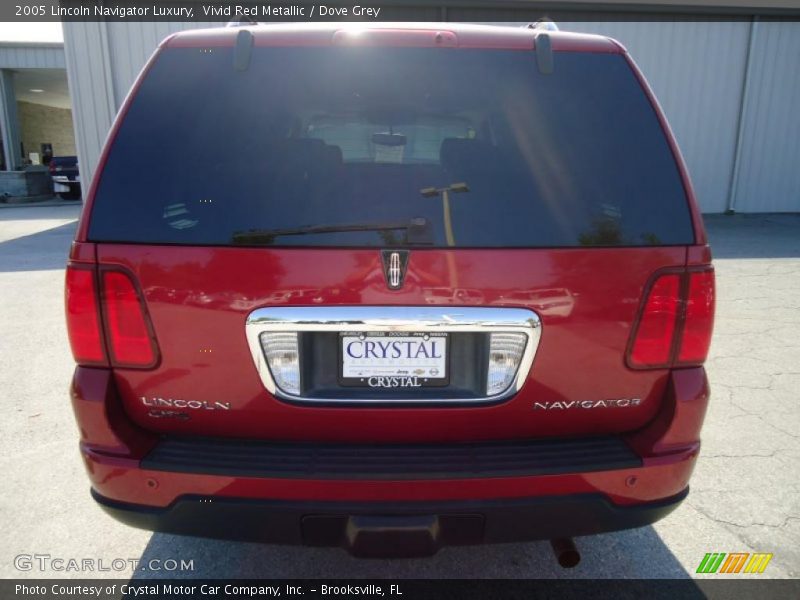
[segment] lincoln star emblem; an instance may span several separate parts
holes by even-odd
[[[389,289],[396,290],[402,288],[408,263],[409,255],[409,251],[405,250],[383,250],[382,255],[383,267],[387,285]]]

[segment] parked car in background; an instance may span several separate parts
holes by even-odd
[[[52,179],[54,187],[54,192],[64,199],[72,200],[81,198],[81,186],[77,156],[57,156],[51,158],[48,166]]]
[[[162,43],[120,110],[83,212],[66,273],[67,324],[76,363],[71,395],[94,499],[111,515],[131,525],[172,533],[269,542],[343,547],[358,556],[425,556],[443,546],[550,539],[562,565],[573,566],[579,557],[569,538],[650,524],[668,514],[687,496],[709,394],[704,366],[713,324],[714,276],[706,234],[683,161],[661,110],[625,48],[609,38],[533,29],[439,23],[350,26],[312,23],[179,32]]]

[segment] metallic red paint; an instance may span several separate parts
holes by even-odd
[[[114,390],[111,374],[106,370],[78,367],[73,384],[73,407],[82,432],[81,450],[93,487],[104,497],[143,505],[166,506],[182,495],[221,496],[249,498],[311,500],[425,500],[506,498],[600,492],[619,505],[629,505],[674,496],[686,488],[699,451],[699,432],[708,401],[708,389],[704,369],[696,368],[675,371],[670,375],[661,411],[649,425],[625,438],[643,459],[642,468],[551,476],[403,481],[270,479],[148,471],[140,468],[139,461],[155,442],[156,437],[131,423],[121,411],[121,402]],[[630,477],[636,477],[636,485],[630,485]]]
[[[659,409],[669,370],[634,371],[624,366],[625,351],[645,283],[653,271],[685,262],[685,250],[680,247],[612,249],[512,250],[412,250],[403,290],[387,290],[377,250],[264,249],[148,246],[98,244],[98,260],[105,265],[120,265],[133,273],[141,287],[161,347],[161,363],[155,371],[115,370],[115,379],[131,420],[154,431],[281,439],[372,441],[463,440],[627,432],[647,424]],[[298,407],[277,400],[265,390],[258,377],[244,339],[245,316],[258,307],[274,305],[427,305],[431,304],[529,307],[542,318],[542,338],[528,381],[520,393],[506,403],[488,407],[392,409],[392,419],[386,419],[386,409]],[[194,411],[189,421],[169,421],[150,418],[140,398],[165,397],[189,400],[231,402],[231,411]],[[590,400],[641,397],[640,406],[618,409],[575,411],[533,411],[533,401]],[[560,290],[558,303],[553,300],[552,290]]]
[[[575,474],[477,479],[406,480],[398,481],[374,480],[309,480],[233,477],[143,470],[138,467],[138,461],[99,454],[84,446],[82,452],[94,489],[104,497],[136,504],[165,507],[182,495],[280,500],[375,501],[471,500],[515,498],[593,493],[602,493],[616,504],[627,505],[658,500],[676,495],[686,488],[697,457],[696,449],[669,456],[669,460],[654,461],[640,468]],[[629,477],[636,477],[637,483],[632,488],[628,483]],[[154,487],[148,480],[156,480]]]

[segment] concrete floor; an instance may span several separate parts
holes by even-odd
[[[578,540],[584,562],[571,572],[558,569],[546,542],[444,550],[430,560],[358,561],[339,551],[230,543],[147,533],[119,525],[93,505],[77,449],[77,435],[66,391],[73,367],[65,334],[63,311],[63,265],[79,209],[74,206],[9,207],[0,211],[0,357],[0,386],[6,401],[5,415],[0,421],[0,455],[4,485],[0,500],[0,577],[129,576],[132,571],[87,573],[15,569],[14,557],[22,553],[103,561],[107,567],[115,559],[193,559],[194,571],[181,574],[192,577],[432,577],[567,577],[690,578],[706,552],[770,552],[775,554],[763,577],[796,577],[800,575],[800,484],[797,467],[800,447],[800,216],[718,216],[707,218],[719,275],[717,324],[708,369],[714,393],[704,432],[704,445],[688,500],[673,514],[653,527]]]

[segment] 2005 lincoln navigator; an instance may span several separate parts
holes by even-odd
[[[72,399],[93,496],[106,511],[130,525],[166,532],[266,542],[344,547],[360,557],[429,555],[442,546],[550,539],[565,565],[578,559],[569,538],[650,524],[671,512],[687,494],[709,393],[704,367],[712,330],[715,282],[706,237],[684,164],[662,113],[626,49],[612,39],[542,29],[414,23],[385,25],[289,24],[182,32],[165,40],[144,69],[116,119],[89,192],[66,274],[67,325],[76,363]]]

